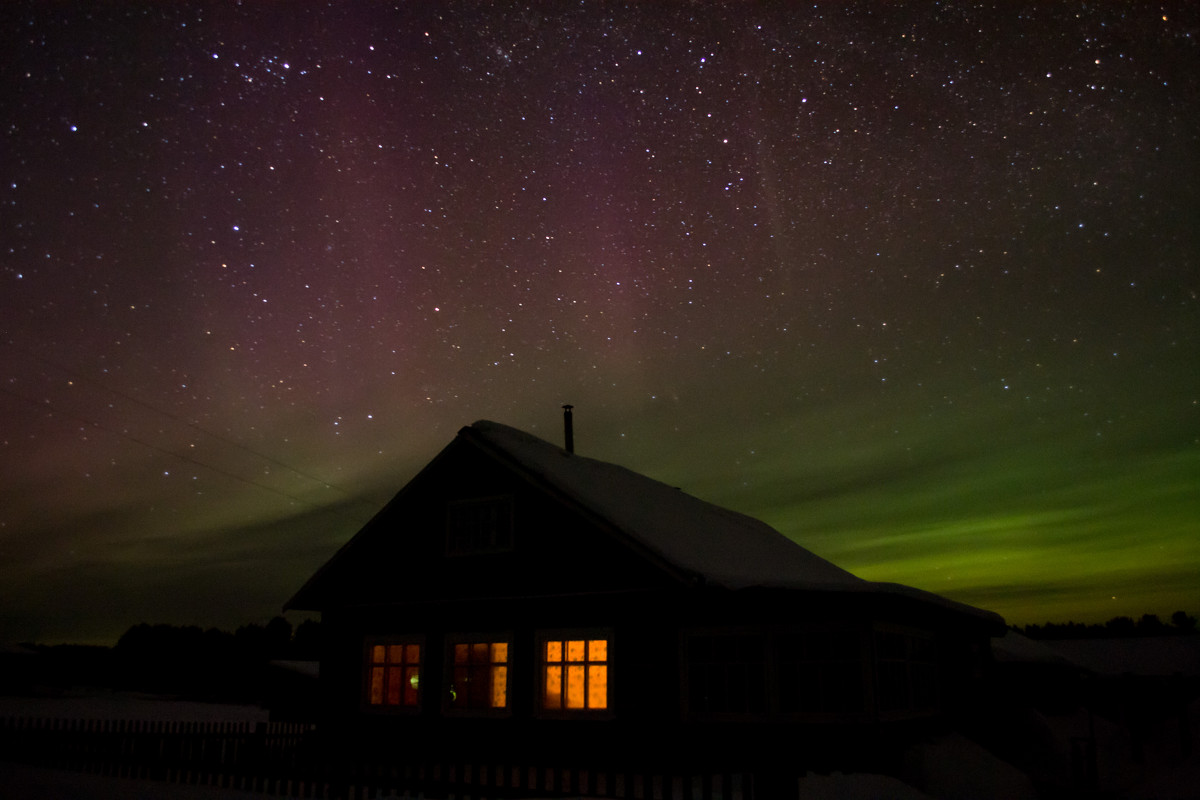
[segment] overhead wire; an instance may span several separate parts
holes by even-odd
[[[68,376],[70,380],[92,385],[136,405],[179,423],[204,436],[287,470],[298,476],[324,487],[338,492],[353,502],[369,505],[368,501],[345,489],[241,443],[201,427],[195,423],[93,379],[81,376],[79,372],[9,341],[8,345]],[[57,407],[49,400],[35,400],[0,385],[0,391],[40,409],[48,409],[60,416],[73,419],[95,428],[128,440],[160,453],[209,470],[246,484],[281,496],[307,506],[316,507],[320,505],[277,488],[242,476],[189,455],[165,448],[125,432]]]

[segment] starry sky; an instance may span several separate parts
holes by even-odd
[[[768,522],[797,542],[865,578],[906,583],[997,611],[1015,624],[1200,610],[1200,6],[1176,3],[425,3],[12,3],[0,8],[0,641],[108,642],[139,621],[228,627],[271,618],[307,577],[465,425],[485,417],[561,441],[561,403],[574,403],[576,452],[623,465]]]

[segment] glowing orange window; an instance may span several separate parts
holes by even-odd
[[[452,644],[452,656],[451,679],[449,689],[449,709],[503,709],[507,707],[507,682],[509,663],[509,642],[468,641]]]
[[[372,644],[368,650],[369,669],[367,698],[370,706],[389,707],[417,707],[419,703],[419,691],[421,646],[415,643],[398,643],[394,644]]]
[[[542,705],[544,709],[554,711],[575,711],[602,710],[608,708],[608,639],[556,639],[545,641],[543,648],[543,690]]]

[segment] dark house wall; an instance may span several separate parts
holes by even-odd
[[[985,625],[967,622],[960,613],[906,596],[869,591],[732,590],[707,585],[566,498],[549,491],[535,478],[460,437],[453,442],[299,593],[293,606],[321,610],[327,635],[320,669],[325,728],[340,745],[356,752],[404,753],[413,758],[526,758],[531,750],[546,760],[585,763],[589,753],[602,752],[637,769],[637,758],[748,769],[804,753],[812,768],[860,768],[907,726],[927,724],[938,712],[955,709],[969,693],[988,634]],[[609,643],[608,708],[584,718],[555,718],[539,711],[541,636],[551,630],[570,638],[604,637]],[[448,639],[462,634],[509,641],[507,709],[500,713],[449,713]],[[367,641],[399,637],[421,644],[420,708],[384,708],[367,703]],[[787,660],[788,648],[798,641],[838,652],[850,647],[858,661],[815,665]],[[861,688],[858,705],[820,704],[821,692],[836,692],[839,685]],[[791,691],[799,680],[830,682],[830,688]],[[910,701],[934,680],[914,709]],[[466,534],[455,526],[466,517]]]
[[[622,591],[666,586],[671,582],[664,570],[653,566],[630,545],[621,543],[497,462],[469,446],[455,442],[378,514],[344,552],[332,569],[317,601],[329,605],[451,600],[500,597]],[[506,550],[474,555],[447,555],[447,518],[453,502],[512,499],[512,547]]]

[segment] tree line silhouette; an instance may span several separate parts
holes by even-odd
[[[277,617],[264,624],[248,624],[230,632],[212,628],[140,623],[129,628],[112,647],[76,645],[27,645],[40,656],[34,682],[43,691],[63,690],[76,686],[157,693],[183,699],[216,702],[259,703],[279,681],[281,662],[316,661],[319,656],[321,629],[318,620],[306,620],[294,628],[286,618]]]
[[[1058,623],[1048,622],[1042,625],[1012,626],[1012,629],[1022,633],[1030,638],[1044,640],[1071,639],[1124,638],[1197,634],[1197,619],[1181,610],[1173,613],[1169,623],[1163,621],[1155,614],[1145,614],[1137,620],[1127,616],[1115,617],[1102,624],[1087,624],[1074,622]]]

